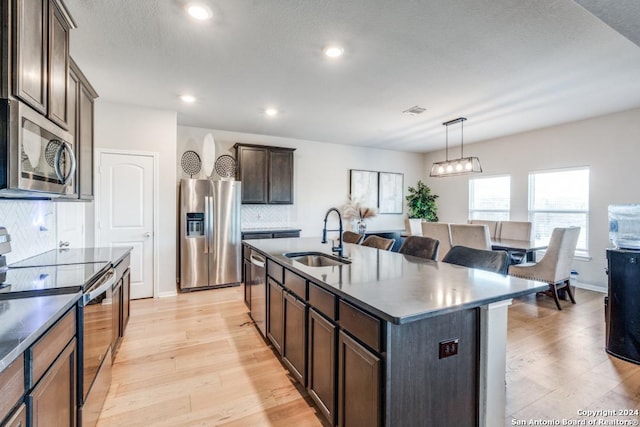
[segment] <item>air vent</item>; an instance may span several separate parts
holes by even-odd
[[[403,111],[404,114],[415,115],[413,116],[418,115],[426,111],[426,108],[421,107],[417,105],[413,106],[408,109]]]

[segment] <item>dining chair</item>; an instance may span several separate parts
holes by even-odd
[[[364,235],[350,231],[344,231],[343,234],[343,242],[348,243],[359,244],[361,243],[363,238],[364,238]]]
[[[508,265],[508,255],[506,251],[496,251],[479,249],[463,246],[453,246],[442,261],[448,263],[494,272],[502,274],[506,274]]]
[[[491,241],[488,227],[486,225],[474,224],[450,224],[451,236],[451,242],[452,246],[464,246],[478,249],[487,250],[491,250]]]
[[[559,311],[562,308],[559,302],[558,293],[558,289],[565,289],[572,303],[576,304],[570,285],[570,280],[571,267],[580,231],[580,227],[570,227],[566,228],[554,228],[550,240],[549,244],[544,255],[541,260],[536,263],[527,263],[515,265],[511,265],[508,270],[509,275],[521,278],[545,282],[549,284],[549,289],[545,294],[551,296],[554,300]]]
[[[404,219],[405,227],[405,232],[407,236],[415,235],[420,236],[422,235],[422,231],[421,224],[424,221],[421,219],[414,219],[406,218]]]
[[[398,252],[404,254],[432,260],[436,260],[438,254],[439,240],[423,236],[412,236],[405,237],[404,241],[400,247]]]
[[[421,223],[423,237],[429,237],[439,241],[439,248],[437,256],[437,260],[441,260],[448,252],[451,248],[451,240],[449,224],[442,222],[430,222],[426,221]]]
[[[500,226],[499,239],[516,240],[530,241],[532,237],[532,222],[510,221],[502,221]],[[515,251],[509,251],[510,259],[510,264],[518,264],[522,263],[526,256],[527,253]]]
[[[495,239],[499,237],[500,231],[500,221],[485,220],[475,219],[471,219],[467,221],[469,224],[482,225],[487,225],[489,231],[490,239]]]
[[[392,247],[395,242],[395,239],[389,239],[374,235],[370,235],[364,239],[364,240],[361,244],[362,246],[366,246],[384,250],[388,250]]]

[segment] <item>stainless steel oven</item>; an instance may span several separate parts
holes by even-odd
[[[82,356],[79,361],[80,367],[79,389],[80,409],[78,418],[82,427],[95,426],[99,416],[107,394],[111,380],[111,345],[113,326],[112,290],[116,277],[115,268],[111,268],[103,275],[89,288],[84,291],[82,299],[79,319]]]
[[[45,196],[54,194],[60,196],[72,196],[76,194],[75,183],[76,163],[72,135],[20,101],[12,99],[0,99],[0,195],[24,197]]]

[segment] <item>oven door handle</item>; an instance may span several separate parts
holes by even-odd
[[[115,268],[111,268],[100,281],[101,283],[94,285],[91,290],[83,295],[82,300],[82,307],[86,306],[90,301],[94,299],[98,296],[103,293],[114,285],[116,280]]]

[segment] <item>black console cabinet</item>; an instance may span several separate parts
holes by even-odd
[[[638,323],[638,313],[640,313],[640,288],[638,284],[640,280],[640,251],[607,249],[608,269],[608,302],[606,310],[606,348],[607,352],[617,357],[640,365],[640,323]]]

